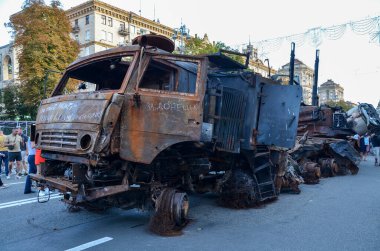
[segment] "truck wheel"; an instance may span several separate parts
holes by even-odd
[[[189,209],[189,199],[186,193],[177,191],[176,189],[170,188],[165,188],[161,193],[156,202],[155,208],[155,212],[151,219],[150,224],[150,229],[154,232],[160,235],[177,235],[181,234],[180,230],[185,226],[188,221],[187,217]]]
[[[248,171],[240,169],[234,169],[227,172],[222,183],[220,190],[220,198],[219,203],[223,206],[231,208],[246,208],[253,207],[258,205],[257,190],[256,182],[253,177]]]
[[[173,209],[173,216],[177,226],[182,226],[186,223],[188,215],[189,207],[189,199],[186,193],[182,193],[178,192],[174,194]]]

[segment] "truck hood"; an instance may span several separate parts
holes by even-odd
[[[92,152],[96,145],[101,130],[103,117],[112,98],[113,92],[103,93],[95,92],[93,93],[81,93],[77,94],[53,97],[42,101],[41,105],[39,109],[36,121],[36,146],[41,149],[53,152],[63,152],[75,154],[87,154]]]
[[[73,95],[52,97],[43,101],[39,109],[37,116],[36,123],[40,125],[42,124],[63,123],[75,123],[96,124],[100,124],[105,110],[110,101],[113,93],[84,93],[82,94],[77,94]]]

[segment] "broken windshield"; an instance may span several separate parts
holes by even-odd
[[[73,93],[97,91],[118,90],[120,89],[123,82],[124,78],[133,59],[133,56],[125,56],[121,57],[115,57],[97,61],[72,70],[67,72],[64,78],[64,83],[60,89],[56,93],[56,95],[69,94]]]

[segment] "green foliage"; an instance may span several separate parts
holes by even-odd
[[[195,55],[210,54],[218,52],[220,50],[215,45],[210,43],[207,38],[206,34],[203,39],[202,39],[198,37],[193,37],[187,40],[186,43],[185,54],[191,55]]]
[[[36,111],[40,101],[43,96],[43,89],[45,76],[47,69],[52,69],[62,71],[78,56],[79,50],[79,46],[77,42],[70,37],[71,25],[63,9],[57,8],[61,5],[59,1],[52,1],[52,6],[47,6],[41,1],[26,1],[24,10],[10,17],[10,26],[13,30],[15,35],[14,47],[19,50],[18,57],[19,66],[20,96],[24,100],[25,109],[22,111],[29,112],[25,116],[35,117]],[[47,95],[51,93],[60,76],[59,74],[50,74],[46,85]]]
[[[186,42],[185,54],[191,55],[195,55],[212,54],[217,52],[222,49],[227,50],[234,51],[238,52],[237,51],[228,46],[224,43],[219,41],[215,43],[210,43],[208,39],[207,34],[205,34],[203,38],[195,37],[190,38]],[[243,64],[244,64],[245,60],[245,58],[240,56],[228,54],[224,54],[230,57],[235,60]]]
[[[22,6],[22,10],[23,9],[30,7],[33,4],[43,4],[41,5],[45,4],[43,0],[24,0],[24,2]]]
[[[345,112],[351,109],[352,107],[353,109],[353,105],[350,103],[343,100],[341,100],[337,102],[331,101],[326,102],[325,104],[332,107],[336,107],[337,106],[342,107],[343,111],[345,111]]]
[[[3,88],[1,93],[3,98],[2,102],[4,106],[2,111],[4,115],[3,114],[2,119],[7,119],[12,120],[16,119],[16,118],[18,114],[17,110],[18,98],[18,93],[17,89],[13,86],[8,86],[4,88]]]
[[[25,98],[20,89],[16,85],[12,85],[6,87],[1,90],[0,94],[2,98],[1,116],[0,119],[3,120],[22,120],[26,121],[35,118],[37,110],[25,104]]]

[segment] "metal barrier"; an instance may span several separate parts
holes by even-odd
[[[30,126],[36,122],[34,121],[0,121],[0,130],[2,130],[3,131],[5,135],[7,135],[11,133],[13,128],[21,128],[26,135],[29,136],[30,136]]]

